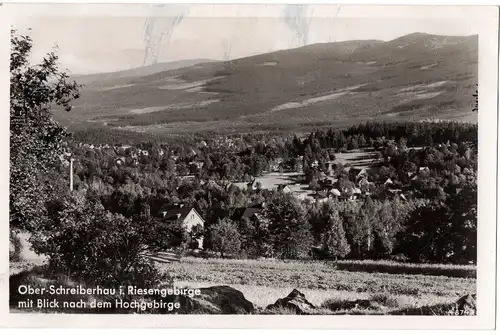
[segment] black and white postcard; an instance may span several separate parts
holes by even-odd
[[[0,102],[11,114],[2,113],[1,163],[3,256],[0,272],[1,321],[12,327],[81,327],[298,328],[487,329],[495,326],[498,78],[498,8],[485,6],[366,6],[323,4],[46,4],[4,4],[0,9],[2,24],[0,66]]]

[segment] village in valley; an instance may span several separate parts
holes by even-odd
[[[426,180],[433,177],[430,168],[424,164],[406,166],[406,171],[389,170],[391,160],[411,153],[413,156],[426,155],[424,146],[407,147],[405,138],[398,142],[381,138],[376,139],[376,148],[368,145],[364,138],[359,142],[366,147],[352,149],[352,143],[348,143],[352,150],[346,150],[347,146],[335,149],[327,148],[321,149],[321,154],[311,155],[305,159],[303,155],[280,157],[279,153],[271,157],[256,153],[254,147],[246,145],[242,136],[232,136],[193,141],[191,145],[185,145],[176,149],[171,149],[167,146],[147,144],[137,146],[129,145],[99,145],[80,143],[76,144],[76,152],[88,157],[90,151],[106,157],[118,168],[135,168],[155,162],[169,164],[169,169],[178,181],[176,190],[180,197],[158,207],[154,207],[156,211],[152,213],[148,203],[148,213],[170,224],[178,221],[191,236],[197,235],[195,243],[191,243],[191,249],[195,254],[203,251],[204,235],[212,223],[205,224],[208,216],[213,220],[227,219],[233,222],[248,220],[261,223],[265,206],[265,194],[276,193],[288,195],[309,206],[319,206],[326,202],[351,202],[362,204],[369,198],[381,201],[411,202],[422,195],[418,190]],[[232,178],[216,172],[209,176],[210,171],[203,171],[211,152],[220,151],[231,157],[250,157],[254,155],[264,157],[256,174],[244,173]],[[241,202],[235,207],[212,208],[207,210],[217,214],[209,214],[191,201],[182,201],[182,195],[193,188],[217,188],[222,192],[231,190],[248,195],[247,203]],[[152,256],[157,261],[171,262],[174,254],[162,251]],[[460,172],[464,179],[473,175],[472,171],[466,167],[462,170],[456,163],[453,168],[455,172]],[[436,150],[447,151],[453,148],[449,141],[435,145]],[[64,167],[74,169],[68,162],[68,156],[61,155],[60,158]],[[77,180],[85,178],[77,166],[77,176],[83,176]],[[180,254],[175,254],[174,260],[180,260]],[[303,143],[307,143],[311,138],[302,138]],[[256,147],[267,146],[261,142]],[[270,143],[276,143],[276,139],[272,139]],[[297,137],[290,140],[297,142]],[[75,164],[81,165],[85,160]],[[160,255],[171,255],[164,258]],[[455,192],[460,192],[460,187]]]
[[[301,200],[320,203],[330,199],[356,201],[363,198],[369,197],[376,186],[374,182],[370,180],[368,172],[378,160],[375,149],[370,148],[348,152],[336,153],[336,160],[325,162],[326,167],[325,171],[320,171],[318,159],[311,162],[311,168],[319,175],[314,187],[305,182],[302,164],[296,164],[294,172],[289,170],[289,166],[280,158],[274,159],[268,163],[269,169],[259,176],[251,176],[251,181],[239,181],[215,180],[211,179],[207,182],[227,188],[235,187],[243,191],[255,192],[260,190],[277,191],[286,194],[291,194]],[[115,162],[119,166],[129,163],[135,166],[139,165],[140,158],[149,156],[149,151],[136,148],[130,145],[115,146],[105,145],[98,145],[79,143],[78,146],[91,150],[106,150],[111,149],[117,156]],[[180,220],[190,231],[194,225],[204,225],[204,220],[194,207],[186,207],[181,203],[176,203],[162,209],[158,214],[167,221]],[[256,217],[262,208],[263,203],[251,203],[246,207],[236,208],[236,214],[230,218],[238,221],[244,217],[250,219]],[[411,195],[411,191],[404,192],[388,177],[382,184],[384,197],[399,196],[401,200],[406,200],[405,193]],[[201,171],[204,164],[203,160],[199,160],[195,149],[190,149],[190,160],[187,164],[189,171]],[[408,174],[412,181],[417,181],[420,175],[424,175],[430,172],[428,167],[419,167],[419,170]],[[178,176],[183,180],[193,180],[197,178],[196,174],[182,175]],[[230,148],[235,148],[233,140],[227,139],[219,141]],[[351,183],[339,183],[339,175],[346,175]],[[177,163],[179,157],[176,152],[169,152],[172,161]],[[160,149],[155,153],[162,158],[165,154],[164,149]],[[68,161],[61,156],[64,166],[70,167]],[[205,141],[200,141],[198,148],[207,146]],[[303,156],[298,156],[296,161],[303,162]],[[204,185],[206,181],[200,179],[200,184]],[[397,151],[398,148],[395,143],[391,143]],[[418,151],[423,148],[414,148]]]

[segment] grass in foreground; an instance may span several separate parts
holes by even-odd
[[[383,314],[404,315],[450,315],[450,304],[467,293],[474,293],[476,289],[476,278],[455,278],[439,276],[376,273],[377,265],[386,272],[388,268],[397,269],[400,264],[392,262],[359,262],[351,261],[337,262],[336,267],[332,263],[320,262],[288,262],[268,260],[235,260],[184,258],[182,263],[162,264],[162,268],[174,277],[176,286],[205,287],[220,285],[228,285],[242,292],[246,298],[256,306],[258,314],[289,314],[293,312],[284,310],[264,311],[265,307],[286,296],[295,288],[299,289],[309,301],[319,307],[316,314],[368,314],[378,315]],[[46,280],[38,279],[38,271],[33,266],[45,263],[45,259],[24,253],[23,261],[10,264],[11,276],[24,270],[33,269],[35,277],[27,281],[36,286],[47,284]],[[459,269],[476,270],[470,266],[463,267],[434,265],[424,267],[452,270]],[[417,268],[422,267],[416,264],[405,264],[398,269]],[[339,262],[350,266],[350,271],[340,270]],[[76,301],[83,297],[71,296],[64,299]],[[72,285],[66,279],[61,284]],[[11,295],[11,303],[18,299]],[[368,272],[355,272],[366,268]],[[19,309],[15,312],[29,312]],[[15,309],[15,305],[10,306]]]
[[[373,300],[377,302],[383,301],[377,305],[387,306],[387,308],[377,308],[375,310],[371,304],[368,308],[360,308],[364,306],[358,306],[357,310],[362,309],[364,314],[373,313],[385,314],[392,310],[405,309],[414,309],[429,305],[443,304],[455,301],[460,297],[458,295],[444,296],[438,296],[431,294],[424,294],[419,296],[405,295],[396,295],[385,293],[372,294],[365,292],[355,292],[349,291],[329,290],[298,288],[306,296],[307,300],[324,310],[329,310],[329,314],[345,314],[352,311],[355,306],[352,302],[359,300]],[[227,284],[243,293],[246,299],[252,302],[256,308],[262,311],[269,305],[274,303],[280,298],[287,296],[295,287],[291,286],[285,287],[274,287],[254,285]],[[175,285],[181,287],[190,287],[197,288],[221,285],[221,282],[198,282],[176,281]],[[380,299],[377,295],[383,295],[388,298]],[[331,307],[328,303],[332,303]]]
[[[187,282],[207,282],[229,284],[253,285],[273,287],[289,287],[313,289],[374,293],[385,292],[392,294],[417,296],[424,294],[431,294],[439,296],[462,295],[474,289],[476,284],[476,278],[454,278],[439,276],[397,274],[341,271],[331,263],[325,262],[288,262],[269,260],[231,260],[184,258],[181,263],[160,265],[176,280]]]
[[[453,278],[441,276],[435,276],[377,273],[341,271],[328,263],[320,262],[293,262],[242,260],[229,260],[213,259],[203,260],[192,258],[185,258],[181,263],[163,264],[162,268],[172,276],[176,284],[180,286],[203,287],[218,285],[229,285],[242,292],[246,298],[259,308],[263,308],[286,296],[295,288],[304,293],[309,301],[317,306],[323,306],[327,301],[347,304],[346,308],[334,309],[334,314],[350,313],[361,306],[349,305],[354,300],[374,300],[374,305],[361,309],[364,314],[384,314],[401,309],[414,309],[429,305],[452,303],[462,296],[476,291],[476,280],[472,278]]]
[[[338,270],[361,272],[373,272],[395,274],[408,274],[436,276],[442,276],[462,278],[476,278],[476,265],[470,265],[438,264],[423,264],[401,263],[390,261],[354,261],[348,260],[346,261],[337,261],[335,264]]]

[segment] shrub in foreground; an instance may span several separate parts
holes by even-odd
[[[114,214],[105,210],[99,202],[87,199],[83,197],[74,196],[62,201],[55,212],[51,214],[51,220],[47,226],[32,238],[33,247],[36,252],[46,254],[49,260],[49,269],[55,273],[63,273],[92,285],[105,285],[111,287],[130,284],[143,288],[154,287],[167,280],[167,276],[161,273],[148,258],[148,253],[151,248],[166,240],[166,236],[161,236],[162,230],[155,231],[151,218],[145,217],[126,218],[118,214]]]

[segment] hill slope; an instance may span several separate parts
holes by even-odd
[[[471,111],[477,76],[478,51],[477,36],[460,37],[438,36],[417,33],[404,36],[388,42],[378,41],[353,41],[310,45],[296,49],[285,50],[224,62],[207,62],[186,67],[123,78],[90,82],[71,113],[58,113],[57,118],[75,129],[85,127],[119,127],[124,130],[163,134],[203,131],[241,132],[255,130],[298,130],[324,125],[346,125],[366,121],[373,118],[399,120],[435,118],[461,120],[477,120]]]
[[[204,59],[192,59],[188,60],[185,60],[169,62],[164,62],[115,72],[91,74],[85,75],[75,75],[70,78],[83,85],[88,85],[90,84],[102,86],[106,84],[114,84],[121,79],[129,79],[132,77],[137,77],[150,75],[156,73],[177,69],[179,68],[192,66],[201,63],[216,62],[216,60]]]

